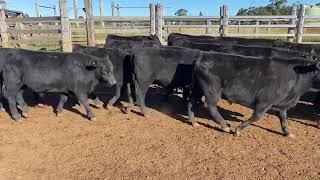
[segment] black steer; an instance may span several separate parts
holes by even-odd
[[[284,135],[294,137],[289,131],[287,125],[287,110],[296,105],[301,95],[313,88],[319,89],[320,77],[319,68],[320,70],[320,64],[309,60],[297,58],[286,59],[281,57],[263,58],[257,58],[245,56],[210,52],[203,52],[198,60],[194,63],[194,67],[192,89],[188,106],[189,118],[193,125],[198,125],[194,119],[193,107],[196,99],[204,94],[208,105],[208,109],[211,115],[217,123],[221,126],[224,131],[229,132],[229,128],[220,114],[217,109],[217,103],[222,96],[226,100],[253,108],[254,112],[250,119],[242,123],[236,130],[236,134],[239,135],[241,131],[252,123],[258,121],[262,116],[266,112],[270,109],[276,110],[280,119],[281,125]]]
[[[11,49],[0,49],[2,55],[0,59],[5,59],[5,62],[1,69],[3,77],[3,86],[4,94],[8,101],[10,109],[13,119],[17,120],[21,117],[16,108],[16,98],[18,93],[23,87],[27,87],[36,92],[48,92],[73,93],[85,108],[89,119],[95,120],[95,116],[88,105],[88,96],[94,89],[97,84],[102,81],[112,85],[116,83],[113,73],[113,66],[111,62],[100,59],[96,57],[80,53],[68,53],[46,52],[29,51],[25,50]]]
[[[111,34],[109,35],[108,35],[106,39],[106,43],[111,40],[117,40],[134,41],[152,41],[158,43],[159,45],[161,44],[159,39],[156,35],[144,36],[122,36]]]
[[[194,50],[178,47],[162,47],[160,48],[133,48],[133,58],[134,80],[136,91],[137,97],[141,107],[142,114],[145,116],[147,115],[145,104],[145,96],[149,87],[149,85],[156,81],[168,89],[168,92],[172,92],[173,88],[180,87],[184,87],[190,85],[192,76],[192,64],[196,56],[198,55],[200,51]]]
[[[133,105],[134,105],[131,93],[131,89],[130,85],[134,86],[133,85],[132,78],[132,74],[133,72],[131,66],[131,50],[124,50],[113,48],[104,48],[84,47],[79,47],[76,49],[74,49],[74,52],[81,52],[98,57],[104,59],[108,59],[112,62],[114,69],[114,75],[117,82],[116,85],[116,89],[114,97],[111,99],[107,105],[107,107],[113,106],[115,102],[119,99],[121,95],[122,89],[127,89],[127,92],[130,106],[128,107],[127,111],[128,113]]]
[[[135,46],[139,45],[140,46],[148,47],[161,46],[161,44],[157,36],[133,36],[129,37],[113,35],[108,35],[105,45],[106,48],[113,48],[130,49]]]
[[[183,39],[178,39],[175,43],[182,47],[201,50],[205,51],[209,51],[222,52],[226,53],[243,55],[247,56],[262,57],[278,56],[287,57],[300,57],[313,59],[315,60],[316,58],[310,54],[299,51],[282,48],[273,47],[251,46],[238,45],[234,44],[214,43],[198,43]]]
[[[223,37],[201,36],[197,36],[184,34],[176,33],[171,33],[168,37],[168,45],[173,46],[181,46],[181,41],[186,40],[198,43],[216,43],[233,44],[251,46],[273,47],[276,47],[287,48],[291,50],[301,51],[307,53],[313,54],[316,56],[320,56],[320,45],[308,44],[299,44],[287,42],[279,40],[257,39],[240,38],[230,37]]]

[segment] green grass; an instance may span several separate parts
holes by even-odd
[[[4,46],[7,48],[18,48],[22,49],[38,51],[38,50],[53,51],[61,51],[61,46],[59,45],[45,44],[29,45],[24,44],[19,46],[16,46],[18,45],[11,43],[9,43]]]

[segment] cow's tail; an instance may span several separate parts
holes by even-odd
[[[194,71],[196,67],[197,69],[200,65],[200,62],[203,57],[203,52],[201,51],[199,51],[198,54],[196,54],[195,58],[194,56],[193,65],[193,71]]]
[[[134,48],[131,49],[130,67],[131,73],[130,71],[131,75],[131,82],[130,82],[134,88],[134,92],[131,93],[132,98],[136,98],[137,100],[140,98],[137,98],[137,93],[141,92],[140,91],[139,84],[138,86],[137,76],[136,69],[134,61],[135,57],[134,56]]]
[[[0,111],[4,111],[3,104],[4,95],[3,92],[4,85],[3,80],[3,74],[2,67],[0,67]]]

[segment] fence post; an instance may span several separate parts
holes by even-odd
[[[297,29],[296,39],[297,37],[297,43],[301,43],[303,38],[304,20],[305,22],[305,10],[306,6],[305,4],[301,4],[300,6],[298,18]]]
[[[117,8],[116,6],[117,10],[117,16],[120,17],[120,6],[118,2],[117,4]]]
[[[62,51],[65,52],[72,52],[72,45],[71,32],[69,18],[68,0],[60,0],[60,9],[61,27]]]
[[[93,12],[92,4],[92,0],[85,0],[86,16],[86,23],[87,39],[87,45],[90,46],[94,46],[95,44],[95,40],[94,25]]]
[[[268,25],[267,32],[270,33],[270,29],[271,30],[269,26],[271,25],[271,20],[268,20]]]
[[[156,14],[156,10],[155,6],[156,7],[154,3],[150,3],[149,5],[150,9],[150,35],[155,35],[156,33],[156,25],[155,18]]]
[[[103,0],[100,0],[99,3],[100,17],[104,16],[103,15]],[[101,20],[101,26],[104,27],[105,25],[103,20]]]
[[[211,20],[209,19],[206,20],[206,25],[209,26],[211,26]],[[210,34],[211,32],[210,31],[210,27],[207,27],[206,30],[206,34]]]
[[[7,26],[6,21],[5,23],[5,18],[6,18],[4,9],[2,9],[0,13],[0,30],[1,40],[2,46],[5,46],[8,41]]]
[[[161,42],[162,40],[162,29],[163,21],[162,23],[163,19],[162,21],[163,11],[163,6],[161,4],[157,4],[156,7],[156,22],[155,20],[156,24],[156,35],[160,40]]]
[[[73,0],[74,11],[74,15],[75,19],[78,19],[78,0]]]
[[[111,4],[111,9],[112,17],[114,17],[114,10],[115,4],[114,6],[114,1],[112,1]]]
[[[39,6],[36,0],[35,5],[36,13],[37,17],[41,17],[40,16]]]
[[[254,32],[255,36],[258,32],[258,27],[260,23],[259,24],[259,20],[256,20],[256,22],[254,30]],[[256,36],[255,37],[256,39]]]
[[[297,15],[297,6],[293,6],[291,10],[291,14],[296,17]],[[292,35],[290,34],[293,34],[294,36],[295,31],[294,33],[295,28],[289,28],[288,30],[288,34]],[[287,39],[287,41],[293,43],[294,41],[294,40],[293,36],[289,36]],[[295,19],[290,19],[290,25],[296,25],[296,19],[294,18]]]
[[[220,36],[227,36],[228,32],[228,23],[229,19],[228,14],[228,7],[227,5],[223,5],[220,9]]]

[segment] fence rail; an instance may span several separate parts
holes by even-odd
[[[311,37],[320,36],[320,16],[313,16],[305,15],[305,11],[306,5],[302,5],[298,8],[293,6],[291,15],[279,16],[229,16],[228,11],[228,6],[224,6],[220,8],[220,16],[163,16],[163,6],[160,4],[150,4],[150,16],[128,16],[114,17],[92,16],[92,0],[85,0],[87,12],[85,19],[69,19],[68,5],[67,0],[60,0],[60,16],[48,17],[29,17],[5,18],[3,11],[0,15],[0,32],[2,45],[8,42],[17,43],[58,43],[62,45],[64,51],[71,51],[72,40],[77,43],[79,38],[87,37],[86,42],[92,46],[97,42],[95,38],[97,33],[110,33],[133,32],[155,34],[161,38],[171,32],[184,29],[202,30],[200,34],[204,34],[212,36],[258,37],[286,37],[291,43],[295,38],[297,43],[301,43],[304,37]],[[277,32],[270,31],[274,29],[282,29]],[[312,33],[306,30],[307,28],[312,29]],[[252,32],[242,32],[247,30]]]

